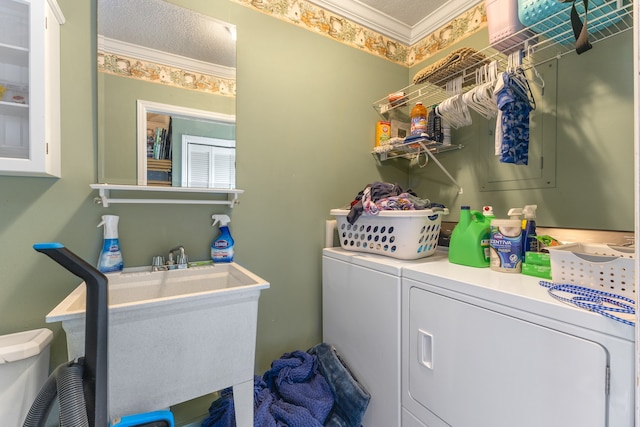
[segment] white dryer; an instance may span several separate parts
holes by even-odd
[[[323,250],[323,341],[333,345],[359,381],[372,396],[363,421],[363,427],[390,427],[401,426],[401,275],[403,267],[427,263],[435,259],[436,255],[414,261],[404,261],[378,255],[347,251],[340,248],[328,248]]]
[[[402,383],[403,427],[632,427],[634,402],[634,328],[599,315],[560,302],[550,297],[537,278],[455,265],[442,260],[428,265],[404,268],[402,283],[402,328],[403,332]]]

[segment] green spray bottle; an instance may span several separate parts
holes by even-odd
[[[469,206],[461,206],[459,223],[454,227],[451,235],[448,258],[451,263],[475,267],[489,267],[489,252],[490,220],[482,212],[475,210],[471,210]]]

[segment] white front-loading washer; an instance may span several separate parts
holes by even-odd
[[[347,251],[340,248],[328,248],[323,250],[323,341],[334,346],[357,379],[372,396],[363,421],[363,427],[390,427],[401,426],[401,281],[402,269],[407,266],[422,264],[444,255],[440,254],[414,261],[405,261],[378,255]]]

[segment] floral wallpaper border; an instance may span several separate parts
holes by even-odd
[[[393,40],[303,0],[232,0],[237,3],[323,35],[350,46],[408,67],[421,62],[437,53],[487,26],[486,9],[482,2],[463,13],[447,24],[413,45],[409,46]],[[126,57],[107,52],[98,52],[98,71],[104,73],[187,89],[210,93],[215,95],[236,97],[236,81],[188,71],[134,58]]]
[[[98,55],[98,71],[103,73],[161,84],[223,96],[236,97],[236,79],[227,79],[205,74],[197,73],[147,61],[99,51]]]
[[[485,27],[487,23],[485,6],[482,2],[463,13],[447,24],[413,45],[409,46],[393,40],[310,3],[305,0],[232,0],[238,3],[307,29],[324,35],[337,41],[408,67],[420,62]]]

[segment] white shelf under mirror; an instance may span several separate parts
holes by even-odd
[[[134,185],[91,184],[91,188],[99,191],[99,197],[95,197],[95,202],[100,204],[104,207],[108,207],[112,204],[192,204],[217,205],[227,205],[232,208],[239,203],[238,195],[243,193],[245,190],[235,189],[211,188],[181,187],[143,186]],[[116,191],[128,193],[164,193],[158,198],[139,198],[134,197],[124,198],[117,198],[111,197],[111,191]],[[176,198],[175,196],[187,194],[223,195],[227,195],[227,200],[222,200],[218,198],[212,199],[205,198],[191,199]]]

